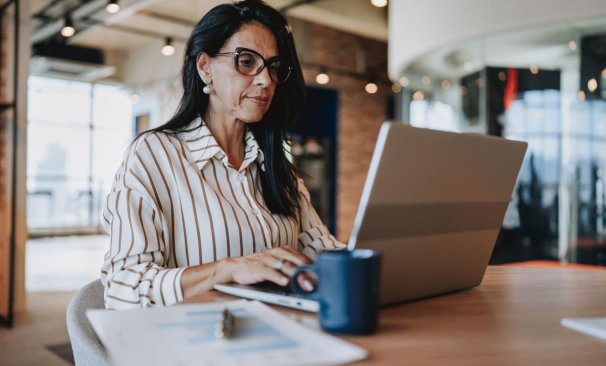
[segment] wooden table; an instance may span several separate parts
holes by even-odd
[[[606,341],[562,327],[559,320],[564,317],[606,316],[606,271],[498,266],[489,266],[481,286],[471,290],[381,309],[378,333],[371,336],[346,336],[341,338],[367,349],[371,357],[355,365],[573,365],[606,365]],[[318,327],[316,315],[278,307],[274,308],[311,327]],[[211,292],[192,299],[186,302],[202,302],[233,299],[229,296]]]

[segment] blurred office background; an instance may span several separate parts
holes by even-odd
[[[602,0],[518,0],[401,1],[357,0],[269,0],[289,18],[306,80],[308,98],[301,121],[290,133],[293,162],[304,174],[314,205],[331,230],[342,242],[348,239],[380,124],[387,119],[396,119],[415,126],[452,131],[482,133],[529,142],[529,147],[491,260],[493,264],[541,260],[606,266],[606,3]],[[161,124],[175,109],[179,92],[179,71],[186,39],[200,16],[222,1],[212,0],[1,0],[0,112],[0,315],[25,311],[28,291],[73,291],[97,276],[106,246],[100,211],[125,148],[137,133]]]
[[[440,1],[426,1],[413,7],[407,2],[393,1],[390,16],[390,35],[403,34],[400,42],[389,40],[390,60],[390,76],[407,87],[401,92],[402,118],[415,126],[464,132],[476,132],[529,142],[529,147],[491,260],[494,264],[533,260],[545,260],[606,266],[605,216],[606,120],[606,24],[603,1],[587,1],[574,6],[563,2],[539,1],[463,1],[446,4]],[[424,20],[420,14],[432,14]]]

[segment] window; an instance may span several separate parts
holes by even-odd
[[[42,232],[65,233],[73,231],[99,231],[101,223],[101,211],[103,199],[110,188],[113,176],[132,137],[132,110],[130,97],[121,87],[33,76],[29,78],[28,120],[27,219],[30,232]]]

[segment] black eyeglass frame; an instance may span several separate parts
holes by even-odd
[[[278,84],[286,82],[289,78],[292,72],[293,67],[289,65],[284,67],[287,67],[288,72],[284,80],[280,81],[277,75],[273,76],[271,70],[269,67],[275,61],[285,62],[278,57],[273,57],[267,60],[258,52],[254,50],[242,47],[237,47],[234,52],[220,52],[215,54],[215,56],[223,56],[234,55],[234,66],[237,71],[241,74],[247,76],[255,76],[260,74],[264,68],[268,67],[269,73],[270,77]],[[243,52],[247,52],[251,53],[260,57],[263,63],[253,74],[248,74],[244,73],[240,70],[238,61],[240,56]]]

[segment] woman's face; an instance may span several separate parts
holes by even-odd
[[[198,69],[202,77],[212,81],[213,90],[210,94],[210,110],[213,115],[221,115],[234,118],[247,123],[260,121],[267,111],[273,98],[277,84],[270,76],[268,68],[264,67],[260,74],[252,76],[242,75],[234,67],[234,55],[220,55],[210,58],[203,54],[198,60]],[[278,56],[278,50],[275,37],[269,29],[256,22],[244,26],[228,40],[219,53],[228,52],[234,52],[237,47],[245,48],[256,51],[266,60]]]

